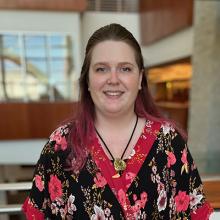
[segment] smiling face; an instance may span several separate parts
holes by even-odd
[[[94,47],[91,56],[91,61],[89,71],[88,83],[89,87],[90,94],[95,106],[95,113],[99,114],[119,116],[128,113],[134,113],[134,108],[135,102],[138,92],[141,87],[142,74],[139,69],[135,59],[135,55],[134,51],[131,46],[124,42],[120,41],[107,40],[99,43]]]

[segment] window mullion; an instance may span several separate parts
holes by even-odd
[[[54,85],[51,84],[52,80],[51,79],[52,75],[51,68],[52,59],[51,61],[51,45],[49,39],[49,35],[46,35],[46,61],[47,65],[48,81],[49,96],[49,100],[52,102],[55,101],[54,89]]]
[[[24,40],[25,42],[24,35],[25,34],[19,33],[18,37],[19,41],[20,53],[20,57],[21,61],[20,62],[20,67],[22,68],[20,68],[23,80],[22,79],[21,86],[24,92],[24,96],[23,100],[24,102],[28,102],[29,101],[27,89],[27,75],[28,77],[27,68],[27,63],[25,49],[25,45]]]

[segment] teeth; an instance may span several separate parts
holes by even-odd
[[[122,94],[122,92],[118,91],[106,91],[105,94],[112,96],[117,96]]]

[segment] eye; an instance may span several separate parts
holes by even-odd
[[[105,67],[98,67],[94,70],[97,72],[106,72],[107,70],[107,68]]]
[[[129,67],[121,67],[120,70],[121,68],[121,72],[131,72],[133,70]]]

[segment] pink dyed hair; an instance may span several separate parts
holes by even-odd
[[[71,147],[71,151],[68,158],[68,164],[74,172],[78,172],[84,165],[86,161],[87,157],[86,151],[86,147],[94,136],[95,135],[94,124],[93,124],[95,117],[94,104],[88,90],[88,76],[90,64],[93,48],[99,43],[107,40],[122,41],[126,43],[132,47],[135,53],[135,58],[138,65],[140,71],[144,71],[144,64],[141,49],[137,41],[131,33],[124,27],[118,24],[111,24],[103,27],[95,31],[88,41],[86,48],[84,61],[82,66],[80,80],[79,79],[80,87],[80,98],[77,109],[76,114],[72,121],[72,128],[69,137],[69,144]],[[148,88],[148,85],[146,77],[143,77],[142,82],[142,88],[139,92],[137,96],[135,106],[135,110],[136,114],[140,117],[144,117],[151,120],[163,122],[165,120],[161,115],[153,100]]]

